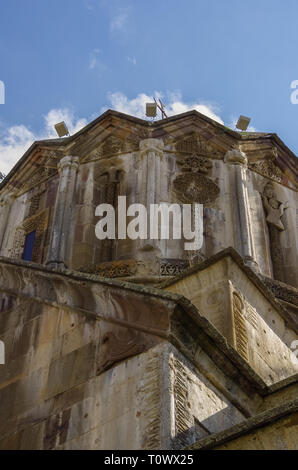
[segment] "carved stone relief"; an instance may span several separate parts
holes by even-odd
[[[265,159],[260,161],[252,163],[249,164],[249,168],[252,170],[257,172],[266,177],[268,177],[280,183],[281,182],[283,181],[284,177],[283,173],[280,169],[272,160]]]
[[[270,244],[271,257],[273,268],[274,278],[283,281],[285,277],[284,268],[283,269],[284,262],[281,247],[280,236],[281,232],[285,230],[285,228],[281,218],[289,204],[278,201],[272,182],[268,182],[265,187],[262,196],[263,203],[266,214],[266,220],[268,225],[268,229]]]
[[[268,182],[265,187],[262,196],[263,202],[267,215],[266,221],[270,224],[274,225],[278,229],[281,231],[285,230],[284,226],[281,220],[281,218],[285,211],[288,207],[288,203],[283,203],[277,200],[277,197],[272,183]]]
[[[36,234],[35,238],[33,251],[32,256],[32,261],[39,263],[42,261],[42,249],[44,244],[46,233],[48,226],[49,217],[49,213],[48,209],[40,212],[30,217],[26,218],[24,222],[21,226],[16,229],[12,248],[10,251],[10,256],[16,259],[22,257],[25,243],[26,235],[35,230],[36,230]]]
[[[109,156],[137,151],[139,146],[139,142],[137,139],[133,140],[134,139],[122,140],[116,136],[110,135],[99,145],[99,147],[94,150],[85,158],[82,160],[85,162],[91,161],[104,158]]]
[[[209,174],[212,168],[212,160],[206,157],[207,149],[203,146],[198,144],[199,141],[196,140],[197,144],[194,144],[193,140],[188,141],[186,140],[177,148],[185,148],[187,149],[196,148],[199,152],[186,157],[183,161],[179,163],[182,167],[182,174],[178,175],[174,180],[173,185],[175,191],[182,202],[185,203],[195,202],[203,204],[213,201],[219,195],[220,189],[211,179],[205,176]],[[201,153],[205,150],[205,154]]]
[[[163,276],[176,276],[181,274],[189,267],[189,263],[187,260],[171,259],[161,259],[160,262],[160,275]]]
[[[199,173],[185,173],[177,176],[173,183],[174,188],[179,198],[183,203],[187,203],[196,202],[201,204],[205,204],[214,201],[218,197],[220,190],[218,186],[209,178]]]
[[[244,310],[244,305],[243,301],[238,293],[234,291],[232,295],[232,307],[234,328],[235,338],[235,347],[237,351],[247,362],[248,360],[248,340],[247,331],[245,323]]]
[[[106,262],[102,263],[88,266],[81,269],[83,271],[89,273],[98,275],[102,277],[111,278],[124,277],[134,275],[136,272],[136,262],[133,260],[120,260],[122,261]]]
[[[176,151],[180,153],[194,153],[205,156],[209,156],[217,159],[221,159],[221,155],[209,142],[209,141],[203,138],[199,135],[195,133],[179,141],[176,145]]]

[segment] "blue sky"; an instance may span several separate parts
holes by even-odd
[[[7,172],[34,140],[55,136],[52,125],[63,118],[73,133],[109,107],[142,117],[146,100],[154,94],[161,94],[170,115],[195,108],[231,127],[240,113],[250,116],[252,129],[263,132],[276,132],[294,152],[298,155],[298,106],[291,103],[291,81],[298,79],[298,0],[207,0],[0,0],[0,80],[5,83],[5,104],[0,104],[0,171]]]

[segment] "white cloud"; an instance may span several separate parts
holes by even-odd
[[[137,62],[135,56],[130,57],[129,55],[127,58],[128,62],[134,65],[135,66]]]
[[[89,69],[93,70],[98,63],[99,61],[99,57],[100,50],[98,49],[93,49],[89,56]]]
[[[52,109],[44,117],[44,127],[40,133],[33,133],[30,129],[23,125],[17,125],[7,128],[5,128],[2,122],[0,134],[0,172],[7,174],[15,164],[32,144],[36,140],[49,139],[58,137],[53,127],[57,122],[65,121],[68,127],[70,134],[73,134],[79,130],[87,124],[87,119],[76,119],[72,111],[67,108],[63,109]]]
[[[100,56],[101,53],[100,49],[96,48],[92,50],[89,55],[89,69],[91,70],[95,70],[97,71],[99,76],[107,69],[107,67],[101,59]]]
[[[110,23],[110,31],[113,32],[124,32],[126,31],[129,15],[129,8],[125,7],[127,8],[118,8],[112,13],[112,17]]]
[[[132,115],[141,118],[145,118],[145,106],[146,102],[150,101],[151,102],[153,98],[143,93],[137,95],[137,97],[130,100],[123,93],[120,92],[108,93],[108,100],[111,108],[117,111]],[[103,112],[108,108],[104,107],[100,110]]]
[[[111,108],[124,113],[133,115],[140,118],[145,118],[145,106],[147,102],[152,102],[153,97],[163,99],[162,93],[155,91],[152,97],[144,93],[138,94],[136,98],[128,99],[127,96],[120,92],[110,93],[108,95],[108,100],[111,106]],[[223,120],[218,114],[218,110],[214,105],[196,102],[196,101],[187,103],[183,101],[180,93],[168,93],[165,102],[166,113],[169,116],[186,112],[192,110],[196,110],[201,113],[222,124],[223,124]],[[108,107],[104,107],[101,111],[103,112]]]
[[[19,125],[17,126],[13,126],[5,131],[5,135],[1,138],[0,149],[0,172],[7,174],[12,167],[23,154],[30,146],[35,139],[34,134],[27,128],[23,125]],[[1,132],[4,134],[4,131]]]
[[[0,121],[0,172],[7,174],[15,164],[22,156],[35,140],[40,140],[54,138],[58,138],[53,126],[58,122],[65,121],[72,136],[75,133],[85,126],[88,122],[86,118],[77,118],[71,110],[67,108],[61,109],[52,109],[43,117],[44,123],[42,130],[38,133],[34,133],[27,127],[23,125],[17,125],[10,127],[5,127],[4,123]],[[180,93],[172,93],[168,92],[165,98],[161,92],[156,91],[151,96],[144,93],[140,93],[134,98],[130,99],[122,92],[109,93],[107,98],[110,105],[101,108],[100,112],[103,113],[108,107],[121,112],[141,118],[145,119],[145,106],[147,102],[152,102],[153,97],[164,100],[166,111],[168,116],[186,112],[194,109],[220,123],[223,124],[223,121],[219,114],[218,109],[212,104],[197,101],[185,102]],[[233,118],[229,127],[235,130],[236,118]],[[248,132],[256,132],[255,127],[249,126]],[[99,113],[93,113],[92,119],[97,117]]]

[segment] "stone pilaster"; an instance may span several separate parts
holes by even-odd
[[[161,166],[163,155],[164,142],[160,139],[152,138],[141,140],[140,145],[140,168],[138,174],[138,187],[137,191],[138,195],[138,202],[142,204],[147,208],[148,218],[147,222],[148,240],[140,240],[142,246],[159,248],[160,243],[164,243],[164,241],[152,240],[149,239],[150,222],[149,217],[151,204],[159,204],[161,195],[161,184],[164,184],[161,179],[162,178],[161,171]]]
[[[68,237],[71,221],[71,217],[74,200],[74,194],[79,157],[67,156],[60,160],[58,167],[60,177],[56,201],[54,216],[51,231],[51,237],[47,263],[50,267],[61,268],[66,268],[66,253]]]
[[[246,264],[257,271],[258,267],[255,257],[255,253],[253,241],[252,229],[250,216],[249,203],[246,184],[247,172],[247,158],[244,152],[237,149],[234,149],[227,152],[225,156],[225,162],[228,163],[231,181],[231,187],[233,188],[236,205],[237,213],[236,219],[239,226],[241,249],[241,253]]]
[[[138,275],[144,276],[159,275],[159,258],[162,257],[163,247],[166,241],[162,240],[150,239],[150,204],[159,204],[161,201],[161,187],[166,182],[162,180],[163,150],[164,146],[163,140],[155,138],[150,138],[139,141],[139,150],[136,186],[131,196],[129,203],[141,204],[147,208],[147,239],[126,240],[124,244],[118,241],[118,252],[120,252],[122,246],[127,247],[130,243],[132,256],[136,258],[138,266]]]
[[[0,254],[3,247],[3,242],[7,225],[9,217],[11,206],[13,201],[13,197],[10,195],[3,195],[1,196],[0,197]]]

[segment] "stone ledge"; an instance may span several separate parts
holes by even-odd
[[[243,259],[235,249],[231,247],[229,247],[212,256],[206,260],[186,270],[183,274],[167,280],[157,286],[161,289],[164,289],[180,280],[184,279],[189,276],[203,270],[228,256],[244,271],[247,276],[281,315],[285,321],[287,325],[291,328],[298,334],[298,323],[288,311],[277,299],[270,288],[265,282],[262,276],[257,274],[249,267],[245,264]],[[283,285],[290,289],[296,291],[296,289],[291,286]]]
[[[298,398],[282,406],[273,408],[267,411],[261,413],[251,418],[224,431],[219,432],[205,438],[188,447],[187,450],[204,450],[213,449],[218,446],[244,435],[256,429],[261,428],[278,420],[288,415],[296,413],[298,410]]]
[[[194,359],[189,345],[183,343],[183,338],[178,338],[171,327],[178,320],[185,331],[189,330],[195,342],[201,346],[212,357],[216,358],[216,363],[231,377],[238,377],[239,385],[247,390],[252,388],[262,395],[271,394],[271,389],[241,356],[206,318],[202,316],[196,307],[184,296],[159,289],[116,280],[108,279],[69,270],[57,270],[34,263],[0,257],[0,265],[4,271],[2,275],[1,290],[20,297],[28,298],[57,307],[67,308],[93,317],[100,318],[167,339],[182,351],[193,363]],[[160,303],[159,307],[167,313],[168,319],[163,321],[169,324],[169,328],[155,326],[140,322],[124,321],[110,312],[108,316],[101,313],[99,308],[95,309],[93,289],[99,288],[98,296],[102,296],[101,291],[107,285],[116,293],[119,288],[122,296],[130,292],[139,295],[145,295],[153,308],[156,301]],[[17,283],[12,281],[12,276],[5,276],[5,269],[15,270]],[[81,300],[72,299],[74,291],[78,293],[81,286],[83,295]],[[70,300],[67,304],[61,298],[61,291],[64,297],[68,292]],[[288,378],[286,384],[296,382],[297,375]],[[220,255],[220,259],[227,254],[230,250],[224,250]],[[132,297],[129,301],[132,306],[136,300]],[[274,390],[280,388],[276,382]],[[87,297],[90,305],[85,304]],[[33,289],[28,285],[29,279]],[[45,274],[49,275],[45,282]],[[9,281],[11,285],[6,285]],[[49,295],[45,296],[48,291]]]

